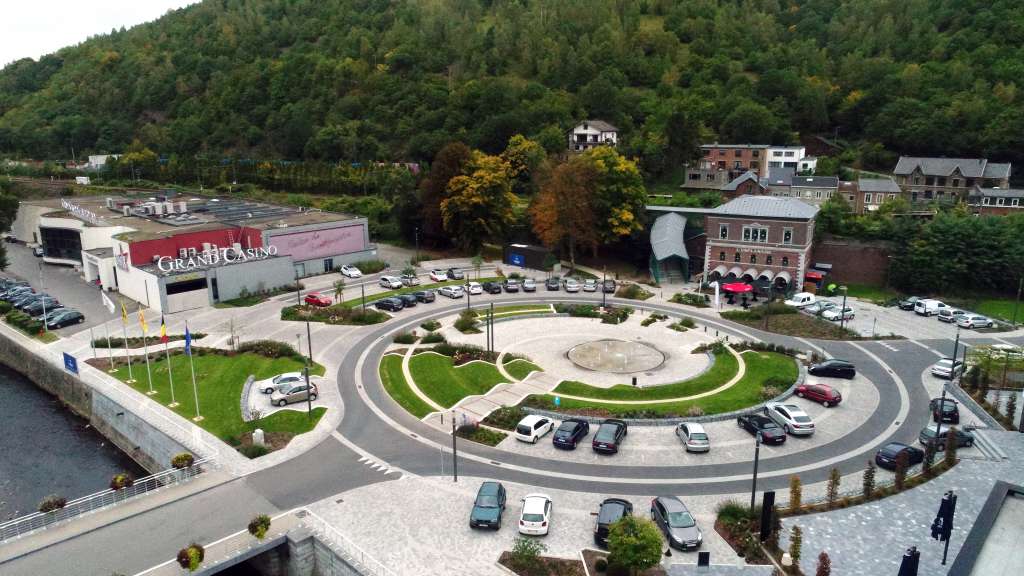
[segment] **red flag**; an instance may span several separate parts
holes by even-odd
[[[160,338],[161,343],[167,343],[169,340],[167,336],[165,320],[163,315],[161,315]]]

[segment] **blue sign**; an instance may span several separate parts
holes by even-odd
[[[509,258],[510,262],[509,263],[516,266],[525,267],[525,258],[522,254],[510,253]]]
[[[74,374],[78,375],[79,373],[76,358],[65,352],[63,354],[64,366],[66,370]]]
[[[556,407],[560,406],[560,398],[559,396],[555,396],[554,399],[554,403]]]

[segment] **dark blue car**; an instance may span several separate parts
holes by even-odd
[[[585,420],[572,418],[563,421],[553,434],[552,442],[555,447],[570,450],[575,449],[579,442],[589,434],[589,423]]]
[[[469,523],[471,528],[490,528],[496,530],[500,528],[502,515],[506,505],[506,491],[501,483],[492,481],[485,481],[480,486],[470,517]]]

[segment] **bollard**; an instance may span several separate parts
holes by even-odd
[[[717,329],[716,329],[715,333],[715,337],[717,338],[719,337],[719,333]]]
[[[637,383],[637,377],[633,376],[635,377],[632,377],[632,384],[635,388],[638,384]]]

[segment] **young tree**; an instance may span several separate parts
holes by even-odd
[[[958,430],[956,426],[951,426],[948,431],[945,446],[944,462],[948,470],[956,464],[958,444],[957,440]]]
[[[543,179],[540,190],[530,208],[533,231],[545,246],[554,249],[563,247],[567,250],[570,263],[574,268],[577,246],[593,248],[597,244],[598,238],[595,213],[591,201],[591,190],[593,179],[593,173],[589,167],[579,162],[568,162],[553,167]]]
[[[441,203],[441,213],[445,231],[454,238],[460,247],[471,252],[479,252],[484,240],[491,239],[502,240],[508,228],[514,221],[513,205],[517,201],[510,188],[507,163],[498,157],[475,152],[465,175],[456,176],[449,181],[447,191],[448,196]]]
[[[925,446],[925,448],[922,463],[922,472],[926,474],[930,473],[934,463],[935,453],[935,447],[932,443]]]
[[[906,451],[901,451],[897,457],[895,462],[894,479],[894,485],[897,491],[903,491],[908,465],[908,455]]]
[[[829,509],[833,508],[837,499],[838,499],[841,480],[840,472],[837,468],[833,468],[830,473],[829,479],[827,485],[826,493],[827,505]]]
[[[793,475],[790,479],[789,486],[790,490],[789,503],[789,509],[791,513],[795,513],[801,508],[802,492],[802,485],[799,476]]]
[[[789,553],[795,565],[799,565],[799,561],[801,556],[802,536],[802,531],[798,525],[793,525],[791,532],[789,549]]]
[[[443,220],[441,212],[441,203],[447,196],[447,188],[451,179],[462,174],[472,155],[472,151],[464,144],[460,142],[451,142],[439,150],[431,166],[429,174],[421,181],[420,192],[422,228],[423,237],[429,239],[435,243],[448,244],[444,230]]]
[[[543,543],[536,539],[519,536],[515,539],[511,553],[511,564],[516,570],[532,572],[536,570],[540,562],[540,556],[547,548]]]
[[[869,500],[873,495],[875,487],[876,466],[872,460],[868,460],[867,465],[863,473],[862,486],[862,493],[865,500]]]
[[[1005,405],[1005,415],[1009,422],[1011,428],[1014,428],[1014,422],[1016,418],[1017,400],[1018,393],[1015,391],[1011,391],[1010,395]]]
[[[506,148],[501,154],[501,158],[509,164],[509,177],[511,181],[513,193],[524,196],[530,196],[535,192],[536,188],[534,181],[538,171],[546,158],[547,154],[543,147],[537,142],[530,140],[519,134],[511,137]]]
[[[629,568],[633,575],[655,565],[660,561],[662,552],[662,537],[660,531],[650,520],[637,516],[625,516],[609,528],[608,542],[609,556],[610,563]]]
[[[815,576],[831,576],[831,562],[830,558],[826,552],[822,551],[819,555]]]

